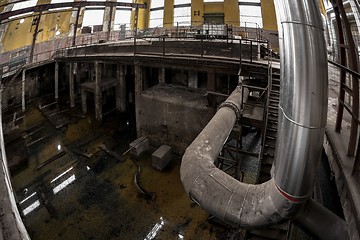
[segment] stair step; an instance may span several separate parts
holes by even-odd
[[[264,152],[263,155],[265,156],[274,157],[274,148],[271,152],[269,148],[268,150],[267,148],[268,152]]]
[[[266,136],[265,141],[265,146],[270,146],[268,147],[274,146],[275,148],[276,144],[276,138]]]
[[[272,156],[267,155],[263,155],[262,160],[262,164],[270,164],[272,165],[274,161],[274,157]]]
[[[277,123],[269,123],[268,122],[267,127],[275,129],[277,129],[278,125]]]
[[[265,142],[265,147],[268,148],[275,149],[275,145],[266,144]]]
[[[273,137],[276,138],[277,134],[277,132],[275,131],[267,131],[267,136]]]
[[[272,114],[269,114],[268,117],[269,120],[278,122],[278,117]]]

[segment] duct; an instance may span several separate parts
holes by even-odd
[[[334,213],[331,212],[327,209],[322,206],[318,203],[310,199],[309,199],[304,206],[304,210],[299,212],[297,219],[300,223],[306,230],[310,231],[319,239],[335,240],[340,239],[346,239],[347,235],[344,231],[346,228],[346,224],[344,220],[338,217],[334,217]],[[343,238],[339,238],[340,235]]]
[[[237,89],[233,92],[199,135],[186,150],[183,156],[180,171],[181,179],[187,194],[203,208],[211,214],[223,221],[234,226],[248,228],[256,228],[274,224],[289,219],[295,218],[298,212],[307,208],[303,207],[313,190],[317,168],[320,160],[327,114],[327,61],[323,25],[316,0],[276,0],[275,4],[278,22],[281,65],[281,93],[279,107],[279,115],[278,132],[274,166],[275,170],[274,177],[267,182],[259,185],[244,184],[234,179],[214,166],[214,162],[233,127],[240,107],[241,90]],[[335,236],[336,239],[346,239],[346,231],[343,227],[341,234]],[[324,226],[315,227],[314,231],[321,231]]]

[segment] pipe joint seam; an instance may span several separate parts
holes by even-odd
[[[321,126],[318,127],[314,126],[306,126],[300,123],[299,123],[292,119],[288,116],[287,115],[282,107],[282,106],[279,105],[279,110],[280,108],[283,115],[287,120],[296,125],[304,128],[313,129],[322,129],[326,126],[326,122]]]
[[[321,31],[325,31],[326,30],[322,27],[324,26],[319,26],[314,24],[304,23],[306,22],[294,21],[285,21],[281,22],[282,26],[284,24],[293,24],[302,25],[315,28],[321,30]]]
[[[237,107],[237,105],[230,101],[226,101],[222,103],[221,103],[218,108],[217,110],[218,112],[221,108],[226,107],[227,107],[234,111],[234,112],[236,116],[237,120],[240,119],[242,111]]]

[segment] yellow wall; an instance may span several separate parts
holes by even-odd
[[[221,2],[211,2],[207,3],[204,3],[204,13],[224,13],[224,4]]]
[[[174,18],[174,0],[165,0],[164,3],[164,13],[163,26],[166,27],[172,27],[174,23],[173,16]]]
[[[277,24],[276,17],[275,8],[273,0],[261,0],[261,8],[263,25],[263,29],[266,30],[277,30]]]
[[[136,2],[141,4],[143,3],[147,3],[147,8],[145,9],[139,9],[138,20],[138,29],[142,30],[143,29],[147,29],[149,26],[150,10],[151,0],[139,0]]]
[[[191,17],[192,25],[202,25],[203,23],[204,5],[203,0],[191,0]],[[197,15],[195,16],[194,12],[198,12],[199,10],[199,14],[195,14]]]
[[[326,17],[326,12],[323,0],[318,0],[321,13]]]
[[[16,20],[9,23],[7,30],[4,37],[2,41],[5,51],[9,51],[32,44],[33,36],[36,25],[32,26],[33,16],[25,18],[25,23],[20,24],[20,20]],[[56,31],[59,30],[63,34],[68,34],[70,25],[69,24],[70,22],[71,12],[65,12],[61,13],[57,13],[47,14],[42,15],[40,19],[39,30],[41,30],[37,36],[37,43],[47,41],[51,39],[55,36]],[[51,2],[51,0],[39,0],[37,4],[46,4]]]
[[[240,22],[238,0],[224,0],[224,8],[225,20],[225,24],[236,25],[234,26],[239,26]]]

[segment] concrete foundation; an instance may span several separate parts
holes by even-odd
[[[161,145],[152,155],[152,165],[156,170],[163,171],[166,167],[171,161],[171,147],[170,147],[166,145]]]
[[[173,85],[158,85],[142,92],[142,94],[137,96],[136,108],[137,116],[137,132],[139,136],[147,136],[152,146],[158,147],[164,144],[171,146],[176,153],[182,154],[190,143],[191,143],[212,117],[215,111],[213,108],[207,106],[207,100],[203,92],[197,91],[191,91],[187,88]]]

